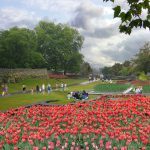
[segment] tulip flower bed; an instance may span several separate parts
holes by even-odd
[[[11,150],[19,150],[17,149],[26,150],[65,150],[94,149],[104,149],[109,150],[113,149],[115,150],[119,149],[124,150],[130,149],[135,150],[140,149],[144,150],[146,149],[150,149],[150,98],[139,95],[129,95],[115,96],[121,100],[109,100],[114,97],[106,95],[96,100],[85,102],[79,102],[74,104],[70,104],[62,106],[40,106],[42,105],[33,106],[29,108],[21,107],[17,109],[10,110],[4,113],[0,112],[0,149]]]

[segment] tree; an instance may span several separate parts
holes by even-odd
[[[80,72],[82,76],[89,76],[89,74],[91,74],[93,70],[92,69],[92,68],[88,62],[83,62],[81,65],[81,70],[80,68],[81,71]]]
[[[102,68],[102,71],[101,71],[104,76],[104,78],[111,78],[113,76],[112,73],[111,67],[106,67]]]
[[[133,58],[133,61],[136,73],[137,72],[142,72],[144,71],[146,73],[150,72],[150,41],[149,43],[145,43],[145,46],[144,44],[143,48],[140,49],[139,54],[138,52],[135,56],[135,58]]]
[[[114,18],[118,17],[119,18],[121,19],[121,23],[119,27],[120,31],[121,32],[125,32],[123,33],[129,34],[131,33],[133,28],[136,27],[136,28],[138,27],[149,28],[150,30],[150,1],[148,0],[127,0],[126,4],[127,3],[129,7],[129,9],[127,10],[123,10],[125,9],[120,7],[122,6],[117,6],[113,8],[114,12]],[[144,20],[142,17],[142,11],[143,13],[145,9],[146,14],[146,18]],[[102,0],[106,2],[108,1],[115,2],[115,0]]]
[[[119,76],[120,74],[120,72],[122,68],[122,64],[118,63],[115,63],[111,68],[112,75],[115,76]]]
[[[79,67],[78,63],[82,63],[83,56],[79,53],[80,48],[81,49],[83,42],[83,38],[79,33],[78,31],[72,28],[67,25],[59,24],[55,24],[51,22],[48,22],[42,21],[36,26],[35,30],[37,34],[38,40],[38,50],[41,52],[47,63],[47,68],[55,71],[62,70],[64,70],[64,74],[65,73],[68,71],[72,71],[73,68],[76,68],[74,71],[78,70],[77,69],[76,67],[78,66]],[[72,66],[72,70],[70,67],[70,63],[71,65],[73,61],[74,63]]]
[[[19,28],[15,27],[8,30],[2,31],[0,33],[0,67],[5,68],[30,68],[35,67],[35,63],[37,68],[38,67],[42,64],[44,63],[44,59],[42,57],[36,50],[37,46],[37,42],[35,33],[31,30],[23,28]],[[32,58],[36,58],[37,59],[32,60],[34,59]],[[34,64],[33,65],[33,60],[34,62]]]

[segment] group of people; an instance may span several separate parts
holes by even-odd
[[[131,86],[133,87],[130,87],[122,93],[124,94],[133,93],[138,94],[142,94],[143,89],[142,86],[135,87]]]
[[[32,95],[35,91],[37,94],[40,93],[45,94],[46,91],[49,95],[52,91],[52,88],[51,84],[48,83],[47,87],[44,83],[40,86],[38,85],[37,84],[35,88],[31,88],[31,93]],[[59,84],[56,84],[56,86],[55,90],[61,89],[59,90],[64,91],[67,89],[67,84],[65,83],[61,83],[59,87]],[[23,93],[26,93],[27,91],[26,85],[23,85],[22,88]]]
[[[37,85],[36,86],[35,88],[31,88],[31,93],[32,95],[35,91],[37,94],[40,93],[45,94],[46,90],[48,94],[52,91],[51,85],[49,83],[46,87],[45,85],[44,82],[41,86]],[[22,88],[23,93],[26,93],[27,91],[26,85],[23,85]]]
[[[39,93],[45,94],[46,90],[49,95],[52,90],[51,84],[47,83],[49,84],[46,86],[45,86],[44,82],[41,87],[38,85],[36,85],[36,91],[37,95]],[[31,92],[32,94],[32,89]],[[34,90],[33,89],[33,91],[34,91]]]
[[[84,100],[88,99],[88,94],[84,89],[81,93],[81,91],[77,91],[68,93],[67,97],[68,99],[73,98],[77,100]]]
[[[2,96],[4,96],[8,95],[8,88],[7,84],[3,84],[2,87]]]
[[[142,86],[137,86],[139,87],[135,87],[133,90],[133,92],[135,92],[137,94],[142,94],[143,89]]]

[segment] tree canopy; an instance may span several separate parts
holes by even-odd
[[[118,17],[119,18],[121,19],[121,23],[119,27],[120,31],[121,32],[125,32],[123,33],[129,34],[131,33],[133,28],[138,28],[136,27],[144,28],[146,29],[147,27],[150,31],[150,1],[148,0],[127,0],[126,3],[128,5],[128,9],[126,11],[123,7],[119,6],[119,5],[113,8],[114,12],[114,18]],[[104,0],[103,1],[107,2],[109,1],[114,2],[117,0]],[[142,14],[144,12],[145,12],[145,16],[143,19]]]
[[[30,29],[14,27],[7,30],[0,31],[0,67],[3,68],[46,68],[53,71],[64,71],[64,73],[69,72],[71,72],[76,73],[80,71],[81,64],[83,63],[83,56],[80,52],[83,42],[84,39],[77,30],[65,24],[56,24],[52,22],[40,21],[35,28],[36,29],[30,30]]]
[[[145,45],[140,49],[139,53],[136,54],[134,60],[133,58],[133,63],[135,64],[134,67],[135,65],[135,70],[139,72],[143,72],[142,71],[146,73],[150,72],[150,43],[145,43]]]
[[[148,42],[144,44],[144,45],[139,51],[131,60],[127,60],[121,64],[122,63],[117,63],[110,67],[104,67],[102,70],[103,75],[107,78],[109,78],[117,76],[128,76],[134,74],[134,75],[138,75],[142,73],[147,74],[149,71],[150,73],[150,43]]]
[[[14,27],[9,30],[1,31],[0,34],[0,67],[7,68],[35,68],[42,67],[43,63],[44,65],[44,60],[41,54],[36,51],[37,45],[36,36],[34,32],[34,31],[27,29]]]
[[[69,72],[74,70],[76,72],[82,62],[83,58],[82,54],[79,53],[80,48],[81,49],[83,42],[83,38],[76,29],[72,28],[67,25],[61,24],[56,24],[48,22],[41,21],[35,28],[35,30],[37,34],[38,44],[38,48],[39,52],[41,52],[47,63],[47,67],[55,71],[62,70],[65,72],[69,71]]]

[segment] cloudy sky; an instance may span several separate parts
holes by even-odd
[[[120,22],[118,19],[113,19],[113,13],[112,8],[114,5],[121,4],[125,8],[129,7],[125,4],[125,0],[117,0],[116,4],[108,3],[104,3],[103,0],[0,0],[0,30],[9,28],[15,26],[23,27],[32,28],[41,20],[47,20],[52,21],[58,23],[66,23],[78,29],[80,33],[84,36],[85,40],[81,53],[85,56],[85,60],[89,62],[92,65],[96,67],[110,66],[117,62],[121,63],[122,62],[131,58],[135,55],[144,44],[146,42],[150,39],[150,34],[149,30],[135,29],[130,36],[124,34],[119,33],[118,27]]]

